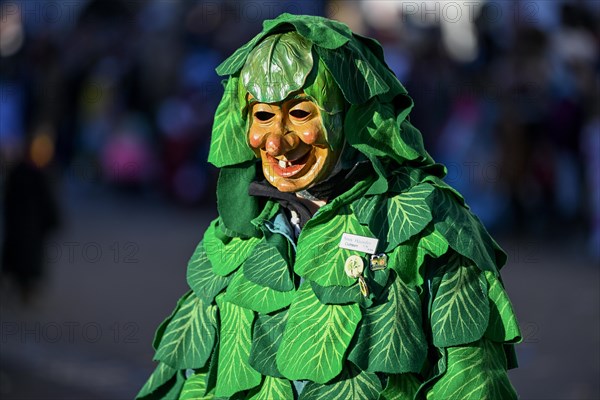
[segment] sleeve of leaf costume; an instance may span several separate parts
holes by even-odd
[[[473,215],[460,197],[450,188],[434,180],[434,190],[428,199],[432,209],[432,219],[429,230],[443,241],[446,251],[438,258],[426,264],[425,276],[428,289],[428,313],[432,344],[440,356],[438,364],[442,366],[422,388],[427,394],[427,399],[457,399],[466,398],[489,399],[512,399],[517,397],[508,379],[506,370],[515,366],[512,350],[512,344],[520,341],[520,331],[510,302],[501,281],[499,271],[505,259],[504,255],[477,218]]]
[[[239,267],[259,240],[255,238],[245,239],[228,237],[225,233],[221,221],[217,219],[211,223],[204,236],[189,261],[187,271],[187,281],[191,290],[179,299],[172,314],[159,325],[153,343],[156,352],[154,358],[158,363],[157,367],[137,396],[138,399],[190,399],[213,398],[217,373],[216,360],[218,356],[220,337],[223,333],[222,323],[228,324],[225,328],[232,332],[240,331],[241,316],[232,305],[218,311],[216,298],[228,286],[235,276],[244,276]],[[225,352],[236,347],[226,345]],[[260,382],[253,382],[252,387]]]

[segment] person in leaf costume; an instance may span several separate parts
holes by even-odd
[[[505,371],[517,366],[512,344],[521,340],[518,325],[498,271],[507,258],[459,194],[442,180],[446,169],[433,161],[424,148],[420,133],[407,119],[413,104],[406,91],[385,63],[379,43],[351,32],[346,25],[320,17],[285,15],[264,22],[264,30],[216,68],[219,75],[226,77],[224,94],[215,115],[209,161],[221,169],[217,189],[219,217],[211,223],[188,263],[187,279],[190,289],[179,301],[173,313],[158,328],[153,345],[158,366],[136,398],[141,399],[477,399],[510,399],[517,398]]]

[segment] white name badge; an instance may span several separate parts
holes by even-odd
[[[362,252],[369,254],[375,254],[377,247],[378,243],[378,239],[346,233],[343,233],[339,246],[340,248]]]

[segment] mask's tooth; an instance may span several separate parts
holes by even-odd
[[[279,166],[282,168],[286,168],[286,162],[284,160],[280,160],[279,162]]]
[[[287,166],[290,167],[292,166],[292,162],[289,162],[288,160]]]

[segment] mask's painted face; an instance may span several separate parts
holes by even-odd
[[[326,178],[333,168],[339,158],[341,137],[341,129],[329,133],[329,142],[324,128],[320,107],[304,94],[300,92],[281,102],[273,103],[265,103],[257,102],[252,95],[248,95],[250,127],[248,133],[249,144],[262,161],[263,174],[268,181],[279,190],[283,192],[295,192],[305,189]]]

